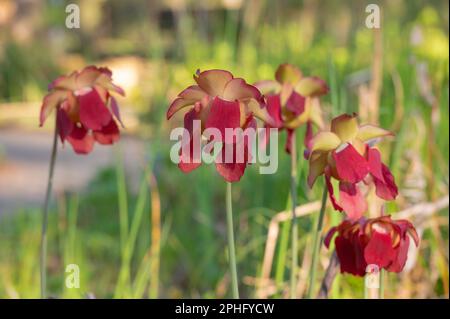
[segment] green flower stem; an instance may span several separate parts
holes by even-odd
[[[291,189],[292,220],[291,227],[292,244],[291,255],[291,266],[290,289],[290,295],[291,299],[296,299],[297,281],[298,253],[298,233],[297,218],[295,212],[296,207],[297,203],[297,153],[296,136],[296,132],[293,132],[291,143],[291,181],[290,185]]]
[[[379,288],[380,286],[379,293],[379,299],[384,299],[384,291],[385,271],[386,270],[382,269],[380,271],[380,283]]]
[[[326,204],[327,198],[327,188],[325,184],[324,187],[319,217],[317,221],[316,229],[314,235],[313,246],[312,259],[309,277],[309,284],[307,294],[307,298],[311,299],[315,289],[315,281],[317,269],[318,257],[320,249],[322,228],[323,226],[323,221],[325,213]]]
[[[233,223],[232,200],[232,186],[230,182],[227,182],[226,195],[226,203],[227,225],[227,233],[229,254],[229,262],[231,277],[232,295],[234,299],[239,299],[238,282],[237,277],[236,260],[234,238]]]
[[[47,235],[48,213],[49,204],[50,198],[53,182],[54,169],[56,160],[57,152],[58,128],[55,115],[55,124],[51,157],[49,167],[49,172],[46,192],[45,199],[43,207],[43,211],[42,228],[41,236],[40,265],[40,286],[41,298],[44,299],[46,298],[46,268],[47,246]]]

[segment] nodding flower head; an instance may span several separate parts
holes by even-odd
[[[288,137],[285,149],[289,153],[291,152],[292,138],[295,129],[304,124],[307,124],[307,133],[305,136],[305,146],[309,146],[309,140],[312,130],[312,124],[316,125],[320,128],[323,126],[322,113],[320,108],[319,97],[328,93],[329,89],[325,82],[321,79],[317,77],[304,77],[298,68],[290,64],[285,63],[280,65],[275,74],[275,80],[266,80],[255,83],[255,86],[266,96],[267,104],[267,110],[275,122],[272,124],[267,122],[266,127],[274,127],[287,130]]]
[[[111,93],[125,94],[122,88],[112,83],[112,72],[108,69],[89,66],[80,71],[75,71],[67,76],[60,76],[49,85],[49,92],[44,98],[40,114],[40,127],[44,124],[51,112],[56,111],[58,133],[62,142],[68,141],[72,146],[75,152],[79,154],[86,154],[92,151],[95,142],[106,145],[112,144],[120,139],[120,132],[116,121],[121,123],[118,105],[116,100]]]
[[[367,204],[360,188],[361,183],[365,184],[374,183],[377,196],[385,200],[394,200],[398,193],[394,178],[389,169],[381,160],[381,155],[377,148],[372,146],[375,139],[393,134],[388,131],[372,125],[358,125],[356,114],[350,115],[344,114],[332,119],[330,131],[321,131],[311,139],[310,148],[308,184],[311,188],[318,176],[324,174],[325,176],[330,198],[335,209],[341,211],[345,211],[348,217],[352,219],[358,219],[367,208]],[[339,180],[339,201],[335,198],[331,178]]]
[[[366,219],[363,217],[355,221],[346,220],[337,226],[330,229],[324,241],[327,248],[328,248],[334,235],[337,234],[334,242],[342,273],[349,273],[358,276],[364,276],[368,265],[375,265],[380,269],[384,269],[391,272],[401,272],[403,269],[407,260],[410,243],[410,236],[417,247],[419,243],[419,237],[413,225],[408,220],[392,220],[390,216],[383,216],[372,219]]]
[[[190,134],[190,150],[189,154],[184,154],[181,148],[179,168],[184,172],[189,172],[197,168],[202,163],[195,163],[193,146],[195,135],[193,121],[197,120],[201,122],[199,135],[207,128],[217,128],[221,134],[223,145],[222,151],[217,158],[222,159],[226,143],[236,148],[236,141],[225,140],[225,130],[230,129],[256,127],[255,117],[265,122],[273,122],[265,107],[264,100],[260,92],[256,87],[249,84],[242,78],[235,78],[229,71],[216,69],[204,71],[197,71],[194,75],[195,84],[188,87],[178,94],[177,98],[171,103],[167,112],[167,119],[171,119],[174,114],[183,109],[187,110],[184,117],[184,127]],[[216,161],[216,168],[226,181],[233,182],[240,180],[249,161],[249,154],[245,154],[245,159],[242,163],[234,160],[230,162]],[[244,144],[244,149],[248,148]]]

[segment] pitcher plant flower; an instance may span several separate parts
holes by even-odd
[[[100,144],[109,145],[118,141],[120,137],[120,132],[116,121],[121,124],[119,109],[117,102],[111,92],[124,96],[124,90],[112,82],[112,73],[108,68],[89,66],[80,71],[75,71],[69,75],[59,77],[49,85],[49,92],[44,98],[40,114],[40,125],[41,127],[52,112],[56,110],[58,133],[62,143],[69,142],[76,154],[86,154],[91,152],[95,142]]]
[[[230,139],[227,137],[226,130],[239,128],[243,129],[256,126],[256,117],[266,122],[272,121],[265,107],[263,96],[257,88],[249,84],[243,78],[235,78],[229,71],[217,69],[202,71],[198,70],[194,75],[195,85],[191,85],[181,92],[175,100],[171,103],[167,112],[168,121],[174,114],[183,109],[187,109],[184,119],[184,127],[188,133],[189,139],[185,144],[187,152],[183,146],[180,151],[180,161],[178,165],[183,172],[188,173],[201,165],[195,161],[194,143],[198,143],[204,131],[209,128],[214,128],[220,132],[220,140],[215,142],[222,143],[221,151],[216,158],[216,169],[226,182],[226,204],[228,251],[232,293],[233,298],[239,298],[233,227],[232,198],[232,183],[240,180],[244,173],[251,155],[246,153],[247,148],[244,144],[244,156],[243,161],[237,161],[236,152],[240,143],[247,143],[246,139],[239,141],[234,137]],[[233,149],[233,159],[229,162],[223,161],[223,156],[230,145]],[[194,121],[199,120],[201,124],[197,128],[198,132],[194,132],[195,128]]]
[[[116,121],[121,122],[117,100],[110,94],[114,92],[124,96],[124,90],[112,82],[112,72],[107,68],[92,66],[88,66],[80,71],[75,71],[68,75],[59,77],[48,85],[49,93],[44,97],[40,112],[39,124],[41,128],[52,112],[56,113],[52,148],[49,167],[49,172],[43,209],[42,229],[41,233],[40,272],[40,286],[41,298],[46,298],[46,265],[48,210],[53,180],[53,176],[57,153],[58,135],[62,143],[68,140],[76,154],[86,154],[92,151],[94,142],[107,145],[112,144],[119,140],[120,134]]]
[[[234,139],[226,139],[225,130],[240,128],[244,130],[250,127],[256,127],[255,117],[267,122],[273,122],[265,107],[263,97],[257,88],[249,84],[243,78],[236,78],[227,70],[213,69],[200,72],[198,69],[194,75],[195,85],[191,85],[178,94],[177,98],[170,104],[167,113],[168,121],[175,114],[181,110],[187,110],[184,116],[184,127],[189,133],[189,148],[187,153],[182,147],[180,153],[180,161],[178,165],[181,170],[186,173],[190,172],[202,164],[194,158],[199,154],[195,154],[194,143],[201,143],[196,138],[200,137],[205,129],[212,128],[218,129],[222,138],[217,142],[222,142],[222,149],[216,160],[216,168],[219,174],[228,182],[238,182],[243,175],[250,160],[251,154],[244,154],[244,161],[240,162],[235,159],[227,162],[223,160],[226,147],[233,147],[236,156],[237,143],[245,143],[243,149],[246,153],[248,140],[238,141]],[[201,121],[200,132],[194,132],[194,120]]]
[[[370,219],[362,217],[357,220],[345,220],[337,226],[330,229],[324,241],[325,245],[328,249],[335,234],[338,233],[334,242],[342,273],[348,273],[357,276],[365,276],[367,265],[375,265],[380,269],[397,273],[402,271],[407,261],[410,242],[410,236],[417,248],[419,244],[419,237],[412,223],[407,220],[393,220],[388,215]]]
[[[299,68],[291,64],[285,63],[279,66],[275,74],[275,80],[265,80],[254,83],[255,85],[266,97],[267,105],[267,109],[275,124],[266,123],[267,128],[274,127],[287,131],[287,140],[285,148],[286,152],[291,153],[292,143],[292,138],[295,130],[302,125],[306,123],[305,145],[308,149],[310,139],[312,135],[313,124],[320,128],[324,127],[323,126],[322,114],[319,101],[319,97],[328,93],[329,89],[324,80],[314,76],[304,77]]]
[[[312,138],[309,162],[308,184],[311,188],[318,177],[324,174],[330,199],[334,208],[339,211],[344,211],[349,219],[358,220],[367,209],[367,203],[361,190],[360,185],[374,183],[376,190],[376,195],[380,198],[386,200],[394,200],[398,193],[394,178],[388,167],[381,160],[381,155],[378,149],[373,146],[373,141],[382,137],[393,135],[390,131],[368,124],[364,125],[358,125],[356,113],[352,115],[344,114],[332,119],[330,131],[321,131]],[[331,177],[339,181],[339,201],[335,197]]]

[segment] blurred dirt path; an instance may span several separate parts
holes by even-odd
[[[1,128],[0,133],[0,215],[11,212],[23,207],[40,207],[44,196],[48,172],[48,166],[52,141],[52,133],[41,131],[26,131],[15,128]],[[55,171],[54,192],[73,191],[81,191],[102,168],[115,163],[115,157],[113,148],[96,144],[92,153],[87,156],[75,155],[70,145],[66,144],[63,149],[59,142],[58,155]],[[139,168],[143,152],[143,143],[131,137],[122,137],[120,142],[124,155],[124,160],[127,172],[132,179],[139,178]]]

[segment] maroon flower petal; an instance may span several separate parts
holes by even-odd
[[[355,257],[355,266],[356,270],[355,275],[360,276],[364,276],[366,272],[367,264],[368,264],[365,259],[364,254],[364,249],[366,245],[366,237],[358,232],[354,234],[353,233],[352,240]]]
[[[387,268],[387,270],[393,272],[397,272],[397,273],[402,271],[406,263],[408,254],[410,239],[409,241],[409,237],[406,236],[405,238],[401,240],[399,245],[396,249],[396,255],[394,259],[392,264]]]
[[[266,97],[267,101],[267,110],[269,114],[273,119],[275,124],[277,127],[281,127],[283,123],[283,122],[281,114],[281,109],[280,96],[278,95],[270,95]]]
[[[245,142],[240,144],[244,144],[243,147],[244,155],[242,163],[237,161],[237,157],[236,152],[241,150],[237,146],[237,144],[223,144],[222,150],[219,154],[216,159],[216,168],[219,174],[228,182],[236,182],[240,180],[244,173],[249,159],[247,147],[247,143]],[[226,153],[232,149],[233,151],[233,157],[232,162],[227,163]]]
[[[391,236],[388,234],[382,233],[374,230],[364,251],[364,256],[367,264],[374,264],[381,268],[389,266],[392,262],[396,256],[396,252],[391,245],[393,245]]]
[[[72,146],[76,154],[87,154],[91,152],[93,148],[94,143],[94,139],[93,138],[84,127],[82,127],[74,126],[74,127],[71,133],[67,138],[67,140]]]
[[[406,238],[408,234],[412,237],[415,243],[416,247],[418,247],[420,239],[418,234],[416,230],[411,222],[407,220],[398,220],[394,221],[394,224],[399,227],[401,234],[400,234],[402,238]]]
[[[369,167],[369,171],[373,177],[378,179],[383,180],[382,168],[381,155],[379,151],[377,149],[373,148],[367,147],[367,159]]]
[[[194,127],[194,120],[200,120],[200,114],[195,109],[191,109],[190,111],[185,114],[184,121],[184,127],[190,135],[188,136],[183,136],[183,141],[188,141],[189,145],[182,145],[182,148],[180,150],[180,161],[178,166],[183,173],[188,173],[197,168],[201,165],[200,154],[200,149],[194,148],[194,144],[195,138],[198,146],[200,146],[201,140],[201,127]]]
[[[206,121],[205,128],[216,128],[220,131],[222,139],[221,141],[232,143],[234,139],[227,140],[226,138],[225,129],[228,128],[234,129],[240,127],[240,111],[239,102],[235,101],[234,102],[226,101],[217,97],[213,101],[211,107],[210,112]]]
[[[335,160],[337,172],[341,180],[351,183],[356,183],[360,181],[368,174],[369,170],[369,166],[365,158],[359,154],[356,150],[352,145],[348,143],[341,149],[332,152],[333,159]]]
[[[363,195],[359,189],[355,184],[344,182],[340,182],[339,185],[340,194],[339,199],[339,203],[342,208],[345,212],[348,218],[352,220],[356,220],[360,218],[367,209],[367,203]]]
[[[341,273],[348,273],[352,274],[356,276],[363,276],[365,272],[365,264],[364,259],[359,258],[361,249],[359,245],[359,242],[355,242],[342,236],[338,236],[335,241],[335,245],[340,265]]]
[[[65,110],[59,108],[57,112],[57,121],[58,133],[60,137],[62,143],[64,143],[65,139],[70,135],[74,127],[74,125],[70,119],[69,118]]]
[[[387,200],[394,200],[398,194],[398,189],[395,183],[395,181],[394,177],[387,166],[383,164],[382,165],[382,171],[383,179],[379,179],[374,177],[374,181],[376,188],[376,195],[381,198]]]
[[[305,110],[305,104],[306,98],[302,96],[294,91],[293,91],[286,103],[286,109],[298,116],[304,112]]]
[[[110,123],[102,128],[101,130],[95,131],[93,132],[93,136],[96,141],[101,144],[106,145],[110,145],[116,142],[120,139],[120,132],[118,127],[116,123],[112,118],[110,122]]]
[[[112,118],[111,114],[98,93],[96,89],[92,89],[92,90],[85,94],[78,96],[78,100],[80,109],[80,121],[86,128],[94,130],[101,130],[103,126],[108,125]]]

